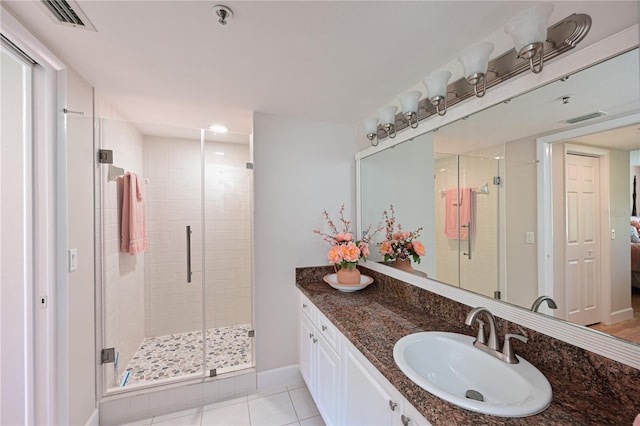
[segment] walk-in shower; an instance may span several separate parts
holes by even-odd
[[[445,282],[491,297],[499,297],[501,279],[499,262],[500,256],[500,197],[501,177],[504,168],[502,156],[461,155],[434,153],[434,201],[436,229],[445,231],[435,233],[438,279]]]
[[[214,376],[254,367],[252,281],[252,186],[250,144],[221,142],[209,131],[164,128],[159,133],[156,126],[141,125],[111,118],[100,118],[95,122],[99,161],[95,176],[99,297],[102,322],[103,393],[107,394],[184,380]],[[133,229],[145,233],[148,246],[144,251],[125,250],[122,234]],[[145,210],[143,223],[129,223],[128,208],[134,203]],[[137,186],[128,192],[124,186],[135,173]]]

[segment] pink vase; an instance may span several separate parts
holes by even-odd
[[[337,278],[338,284],[345,285],[359,285],[361,282],[361,274],[357,267],[352,268],[354,269],[345,268],[341,268],[337,270]]]
[[[412,267],[411,260],[409,259],[397,259],[393,262],[393,266],[398,269],[408,272],[412,273],[414,272],[414,268]]]

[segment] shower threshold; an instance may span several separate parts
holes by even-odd
[[[122,374],[121,382],[128,386],[134,384],[144,384],[203,372],[203,351],[202,332],[194,331],[157,337],[149,337],[145,338]],[[241,325],[216,328],[207,330],[207,355],[206,370],[216,369],[217,373],[234,371],[252,367],[252,338],[248,336],[251,329],[250,323]]]

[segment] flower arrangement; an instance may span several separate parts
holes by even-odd
[[[342,229],[340,232],[325,209],[323,214],[331,230],[331,234],[324,233],[316,229],[313,232],[323,237],[323,239],[331,244],[331,248],[328,253],[328,258],[331,263],[340,268],[347,268],[351,270],[357,265],[360,259],[366,260],[370,254],[369,246],[375,234],[383,228],[381,227],[371,233],[371,224],[363,233],[362,239],[356,241],[353,235],[350,231],[351,221],[344,219],[344,205],[342,205],[339,211],[339,219],[342,224]]]
[[[397,260],[406,260],[411,257],[413,261],[419,264],[422,256],[426,254],[424,245],[417,239],[423,229],[421,226],[416,231],[410,232],[403,231],[402,225],[398,223],[396,232],[396,224],[395,211],[393,205],[390,205],[390,215],[387,210],[383,213],[386,231],[386,240],[378,244],[380,245],[379,251],[384,257],[384,261]]]

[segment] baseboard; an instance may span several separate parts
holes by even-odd
[[[96,408],[92,413],[85,425],[86,426],[99,426],[99,408]]]
[[[618,322],[628,320],[633,318],[634,314],[633,308],[630,307],[628,308],[617,311],[611,313],[608,319],[609,321],[605,322],[605,325],[609,325],[614,324]]]
[[[259,372],[257,374],[257,385],[258,389],[267,389],[299,382],[303,380],[300,374],[298,364],[295,364],[287,366]]]

